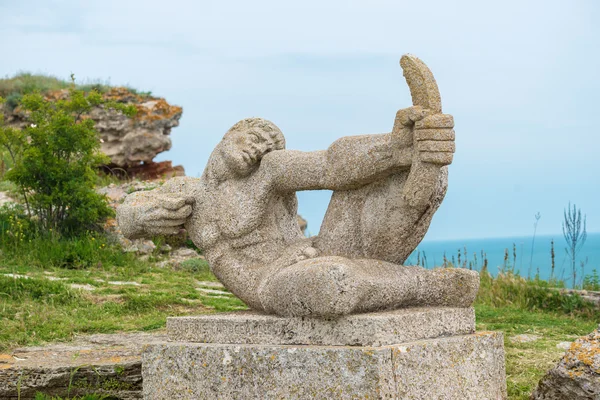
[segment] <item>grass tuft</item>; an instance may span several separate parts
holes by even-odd
[[[6,106],[11,110],[15,109],[19,104],[24,95],[36,92],[44,94],[58,90],[70,88],[71,82],[49,75],[37,74],[33,74],[29,72],[20,72],[11,77],[0,79],[0,96],[6,100]],[[77,89],[82,90],[85,94],[94,90],[100,93],[106,93],[112,88],[108,82],[97,80],[91,81],[76,85]],[[140,91],[131,87],[125,85],[125,89],[131,93],[143,97],[151,96],[151,92]]]

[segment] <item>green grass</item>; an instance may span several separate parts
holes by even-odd
[[[157,253],[144,260],[122,251],[119,246],[103,235],[91,233],[78,238],[65,239],[51,235],[42,237],[33,235],[22,219],[9,219],[11,213],[0,212],[0,328],[0,351],[7,351],[18,346],[37,345],[47,342],[70,340],[75,334],[127,331],[147,331],[164,328],[167,316],[197,314],[244,309],[245,305],[232,295],[216,295],[201,291],[204,282],[216,282],[205,260],[199,259],[186,261],[176,268],[158,266],[161,256]],[[480,290],[476,303],[477,329],[502,331],[505,335],[506,365],[509,399],[528,399],[541,377],[557,363],[564,351],[555,346],[562,341],[571,341],[592,331],[600,320],[600,312],[577,296],[571,296],[548,290],[546,282],[528,281],[509,273],[493,278],[482,272]],[[524,333],[538,335],[541,339],[528,343],[513,343],[509,337]],[[78,289],[72,285],[78,285],[92,290]]]
[[[0,80],[0,97],[5,98],[8,106],[12,109],[16,107],[23,95],[37,91],[44,93],[55,90],[64,89],[69,87],[69,82],[51,76],[35,75],[25,72],[21,72],[10,78],[7,78]]]
[[[52,76],[37,74],[32,74],[28,72],[20,72],[11,77],[0,79],[0,97],[6,98],[6,104],[11,110],[17,107],[23,95],[30,93],[37,92],[44,94],[53,91],[69,88],[72,82]],[[103,93],[107,92],[111,87],[108,82],[98,81],[91,81],[76,85],[78,89],[82,90],[87,93],[93,90]],[[126,86],[127,90],[133,94],[139,95],[145,97],[151,95],[151,92],[145,92]]]
[[[539,381],[546,372],[555,366],[565,352],[555,346],[561,341],[573,341],[578,337],[590,333],[597,325],[598,321],[580,317],[572,317],[549,312],[537,311],[533,312],[513,307],[493,307],[485,305],[476,304],[477,330],[491,330],[504,332],[505,340],[507,384],[509,399],[516,400],[524,400],[529,399],[532,391],[536,388]],[[541,336],[539,340],[527,343],[513,343],[509,338],[519,334],[531,334]]]
[[[3,250],[3,257],[0,263],[0,318],[3,322],[0,326],[0,352],[19,346],[40,344],[46,342],[67,340],[80,333],[105,333],[118,331],[159,329],[165,326],[167,316],[184,315],[241,309],[245,308],[244,304],[232,295],[215,296],[198,291],[203,281],[216,281],[204,260],[189,261],[176,270],[158,267],[153,259],[143,262],[131,254],[124,253],[114,244],[105,245],[106,239],[90,237],[74,239],[47,239],[47,245],[40,239],[20,243],[17,251]],[[95,290],[74,289],[74,285],[84,285]]]
[[[509,306],[524,310],[535,311],[553,312],[600,321],[600,310],[593,304],[584,300],[581,296],[564,294],[556,288],[565,286],[560,282],[554,282],[550,283],[537,279],[528,280],[511,272],[504,272],[493,278],[484,270],[480,274],[480,289],[478,293],[477,302],[499,308]]]
[[[478,330],[491,330],[504,332],[505,343],[507,383],[509,399],[518,400],[528,399],[542,377],[550,369],[555,366],[565,351],[556,347],[559,342],[574,341],[577,337],[586,335],[595,329],[600,319],[600,311],[593,305],[584,301],[578,296],[572,296],[548,289],[548,282],[536,280],[527,280],[510,273],[502,274],[494,279],[485,272],[481,274],[481,285],[475,306]],[[519,334],[531,334],[541,337],[537,341],[526,343],[513,343],[509,338]]]

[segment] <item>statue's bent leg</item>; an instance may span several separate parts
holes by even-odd
[[[385,310],[417,305],[465,307],[471,305],[477,292],[479,281],[477,273],[463,269],[443,269],[429,270],[414,266],[406,267],[378,260],[367,259],[351,260],[340,257],[319,257],[302,261],[279,270],[265,279],[260,286],[258,294],[265,312],[286,316],[304,316],[335,317],[352,313]]]
[[[425,208],[419,209],[414,208],[404,202],[402,194],[409,171],[397,173],[357,189],[334,192],[318,236],[314,243],[323,255],[333,255],[352,258],[362,258],[377,259],[399,264],[404,262],[423,238],[435,212],[441,203],[447,189],[447,170],[443,167],[440,180],[436,185],[433,195]]]
[[[268,313],[291,317],[296,316],[314,316],[329,317],[349,314],[355,311],[369,290],[367,283],[361,275],[358,267],[350,260],[340,257],[319,257],[302,261],[280,269],[265,277],[259,288],[258,294],[264,310]]]

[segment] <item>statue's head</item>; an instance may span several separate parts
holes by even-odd
[[[223,139],[216,150],[227,166],[229,171],[238,176],[247,176],[257,168],[263,156],[271,151],[280,150],[285,148],[285,140],[281,131],[276,125],[269,121],[261,118],[248,118],[238,122],[228,130]]]

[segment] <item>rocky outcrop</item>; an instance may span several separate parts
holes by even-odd
[[[185,172],[183,166],[172,166],[172,161],[164,161],[160,162],[144,162],[139,165],[127,167],[125,170],[126,174],[121,174],[113,168],[110,169],[110,172],[122,177],[122,179],[127,179],[134,178],[142,180],[168,179],[177,176],[185,176]]]
[[[532,400],[595,400],[600,399],[600,331],[597,329],[587,336],[583,337],[572,343],[559,363],[542,378],[537,388],[532,395]]]
[[[121,400],[142,399],[141,351],[145,345],[163,341],[167,338],[159,333],[152,334],[144,333],[124,333],[122,334],[100,334],[77,338],[73,343],[60,343],[39,347],[18,348],[7,354],[0,354],[0,399],[33,399],[38,391],[53,396],[77,396],[93,393],[101,394]]]
[[[105,98],[127,104],[133,104],[137,109],[136,117],[130,118],[119,112],[99,107],[92,110],[88,117],[93,119],[96,123],[96,127],[102,141],[101,150],[110,157],[112,165],[124,168],[136,167],[140,175],[140,166],[150,164],[156,155],[171,148],[171,142],[170,135],[172,128],[178,126],[182,113],[182,108],[168,104],[163,98],[137,94],[126,88],[116,87],[110,89],[103,94]],[[4,109],[6,123],[10,126],[21,128],[27,124],[27,114],[18,107],[13,110]],[[70,93],[66,88],[44,94],[49,100],[59,100],[67,98]]]

